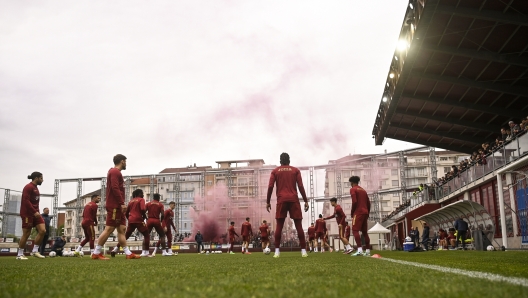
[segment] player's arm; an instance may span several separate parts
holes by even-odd
[[[162,205],[160,213],[160,219],[162,223],[164,219],[164,211],[165,213],[164,209],[163,205]]]
[[[98,223],[97,218],[97,214],[98,206],[96,205],[94,206],[92,206],[92,210],[93,218],[95,218],[94,223],[96,226]]]
[[[145,201],[146,200],[142,199],[140,201],[140,211],[143,219],[145,220],[147,219],[146,212],[147,211],[146,208]]]
[[[353,218],[357,205],[357,194],[355,190],[356,189],[351,188],[350,192],[352,200],[351,215]]]
[[[127,220],[128,220],[130,212],[130,205],[128,205],[126,209],[126,211],[125,216]]]
[[[175,225],[173,220],[170,220],[170,224],[175,232],[177,232],[176,229]]]

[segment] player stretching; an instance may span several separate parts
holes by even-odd
[[[261,226],[259,228],[261,239],[263,252],[266,248],[269,248],[269,239],[270,231],[266,220],[263,220],[263,222]]]
[[[148,216],[147,223],[147,228],[150,236],[152,229],[155,229],[159,237],[159,243],[161,243],[162,251],[162,256],[170,256],[166,252],[165,231],[161,224],[161,220],[163,220],[164,210],[164,206],[159,202],[160,198],[159,194],[155,193],[153,196],[153,201],[147,202],[146,207]],[[157,248],[157,245],[156,245],[152,254],[153,258],[155,256]]]
[[[302,257],[308,257],[306,250],[306,242],[302,225],[302,213],[297,191],[297,186],[305,203],[304,210],[306,213],[309,208],[305,191],[303,186],[301,174],[298,168],[290,166],[290,159],[287,153],[280,154],[280,166],[274,169],[270,176],[267,195],[267,204],[266,208],[269,213],[271,209],[271,197],[275,183],[277,184],[276,197],[277,195],[276,216],[276,228],[274,237],[275,251],[274,258],[280,257],[280,244],[284,223],[288,213],[291,219],[293,219],[299,239]]]
[[[350,238],[351,232],[350,227],[348,223],[348,222],[345,221],[345,229],[344,236],[346,240],[350,243]],[[353,247],[351,247],[352,251],[354,250]],[[347,254],[346,250],[344,253],[345,254]]]
[[[43,239],[46,232],[45,223],[39,212],[39,206],[40,194],[37,186],[42,184],[43,180],[43,175],[39,172],[34,172],[27,178],[33,180],[25,186],[22,193],[22,198],[19,213],[22,219],[22,226],[23,234],[19,242],[19,248],[16,260],[28,260],[24,255],[24,248],[34,226],[38,233],[35,238],[34,245],[31,255],[38,258],[46,258],[39,253],[39,247]]]
[[[320,214],[318,219],[316,221],[315,228],[316,236],[316,240],[320,242],[321,244],[321,252],[322,254],[325,250],[324,249],[326,246],[331,253],[333,251],[326,241],[326,237],[327,231],[326,224],[323,218],[322,214]],[[316,252],[317,250],[317,243],[316,245]]]
[[[165,210],[162,222],[162,226],[165,232],[165,234],[167,238],[167,243],[166,247],[167,247],[165,255],[169,256],[173,255],[177,255],[179,253],[173,253],[172,250],[172,240],[173,238],[171,228],[172,227],[176,233],[177,231],[173,221],[174,216],[175,202],[173,202],[173,201],[169,203],[169,209]],[[156,245],[156,249],[161,243],[161,237],[160,235],[160,239]]]
[[[241,235],[243,239],[242,250],[242,254],[251,254],[248,249],[251,238],[253,236],[252,229],[250,222],[249,223],[250,218],[248,216],[245,221],[242,225],[241,230]]]
[[[132,253],[127,246],[125,236],[126,222],[125,213],[126,209],[125,200],[125,194],[123,177],[121,171],[126,169],[126,156],[119,154],[113,157],[113,160],[115,167],[109,170],[107,176],[106,201],[105,205],[107,213],[105,230],[101,234],[98,239],[98,242],[92,255],[92,259],[105,260],[109,260],[101,254],[101,250],[110,235],[117,229],[118,237],[118,242],[123,248],[127,259],[134,259],[139,257]]]
[[[316,236],[316,232],[315,228],[314,223],[311,223],[311,225],[308,229],[308,241],[310,248],[310,252],[317,252],[317,248],[315,236]]]
[[[345,254],[350,254],[353,250],[345,236],[345,226],[346,220],[345,222],[346,217],[344,212],[340,205],[338,204],[337,203],[337,198],[333,197],[335,198],[330,199],[331,204],[334,208],[334,214],[328,217],[324,218],[324,220],[327,220],[335,217],[338,225],[340,238],[343,243],[345,247]]]
[[[83,217],[82,226],[84,232],[85,238],[79,245],[74,253],[74,255],[79,257],[84,255],[80,254],[84,245],[89,241],[90,250],[92,254],[94,249],[95,233],[94,226],[98,224],[97,220],[97,216],[98,204],[101,199],[99,195],[92,195],[90,202],[85,205],[82,216]]]
[[[230,246],[228,250],[228,253],[231,254],[235,254],[233,251],[234,244],[235,238],[234,239],[235,235],[238,237],[240,236],[236,233],[234,226],[235,222],[230,222],[230,226],[228,229],[229,240]]]
[[[369,216],[370,208],[370,201],[368,196],[366,192],[363,188],[358,185],[360,180],[359,176],[352,176],[349,180],[352,186],[350,192],[352,199],[352,207],[351,211],[352,221],[352,232],[359,250],[351,256],[370,256],[370,239],[368,235],[368,228],[367,221]],[[362,246],[361,238],[359,232],[361,231],[365,241],[365,246]],[[366,248],[366,252],[362,253],[364,248]]]
[[[128,221],[128,224],[125,235],[125,239],[128,239],[137,229],[143,236],[143,243],[142,252],[140,256],[136,256],[136,258],[145,257],[149,257],[149,251],[150,237],[149,232],[146,225],[144,221],[146,218],[146,208],[143,191],[141,189],[137,189],[133,191],[132,196],[133,198],[128,204],[125,215]],[[118,244],[111,253],[111,256],[114,257],[116,252],[119,250],[120,245]]]

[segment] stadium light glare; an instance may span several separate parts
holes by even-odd
[[[395,74],[394,76],[394,73],[391,72],[389,75],[389,76],[391,79],[394,78]]]
[[[411,4],[413,3],[409,3],[409,5],[410,9],[414,9],[413,5]]]
[[[382,98],[383,102],[387,102],[387,97],[385,96]]]
[[[408,42],[404,40],[399,40],[397,44],[397,49],[400,51],[405,51],[409,46]]]
[[[397,62],[398,60],[398,58],[395,54],[394,58]]]

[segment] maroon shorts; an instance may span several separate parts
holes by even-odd
[[[316,234],[316,239],[320,239],[324,240],[325,238],[325,233],[319,232],[317,233]]]
[[[137,229],[141,234],[145,235],[149,233],[149,231],[145,223],[129,223],[127,228],[126,233],[128,235],[132,233]]]
[[[310,241],[314,241],[315,240],[315,236],[311,236],[307,239]]]
[[[110,208],[106,208],[107,213],[106,222],[106,226],[117,227],[121,226],[126,226],[126,218],[124,213],[123,213],[121,208]]]
[[[301,206],[299,201],[295,202],[287,202],[277,203],[276,208],[276,219],[282,219],[287,217],[288,212],[289,212],[290,218],[293,219],[302,219],[302,213]]]
[[[33,215],[29,216],[21,216],[22,220],[22,228],[25,229],[31,229],[34,227],[35,227],[40,224],[44,224],[44,220],[43,220],[42,216],[36,217]]]
[[[242,236],[244,242],[249,242],[251,237],[249,235],[247,236]]]
[[[163,228],[159,219],[149,218],[147,221],[147,228],[149,232],[149,234],[152,230],[154,228],[160,237],[164,237],[165,235]]]
[[[364,214],[365,215],[354,215],[352,221],[352,230],[355,231],[361,231],[366,233],[368,230],[368,224],[367,219],[368,221],[368,215]]]
[[[229,243],[234,243],[235,239],[235,237],[230,237],[229,239]]]
[[[267,236],[263,237],[261,237],[261,242],[269,242],[269,237]]]

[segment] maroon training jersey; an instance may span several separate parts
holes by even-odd
[[[335,217],[338,225],[344,225],[346,217],[346,216],[341,206],[340,205],[336,205],[334,208],[334,214],[330,216],[325,218],[325,220],[330,219]]]
[[[160,220],[160,215],[163,215],[164,213],[164,208],[163,204],[162,204],[157,201],[151,201],[146,204],[146,209],[148,213],[148,218],[151,219],[155,219]]]
[[[307,199],[303,184],[301,175],[300,170],[294,167],[287,165],[283,165],[276,168],[271,173],[268,187],[267,198],[267,203],[270,204],[271,197],[275,182],[277,185],[276,193],[277,199],[277,203],[290,202],[299,202],[297,190],[297,186],[305,203]]]
[[[326,231],[326,226],[325,221],[321,218],[319,219],[317,219],[315,225],[315,231],[318,233],[325,233]]]
[[[23,188],[20,210],[19,212],[21,217],[33,217],[35,213],[39,212],[39,207],[40,195],[39,191],[37,187],[34,183],[30,182]]]
[[[139,198],[133,198],[129,203],[126,212],[126,217],[128,218],[128,222],[129,224],[134,223],[143,223],[146,210],[145,201],[143,198],[137,197]]]
[[[269,236],[268,231],[268,225],[266,224],[262,224],[259,228],[261,235],[261,237],[267,237]]]
[[[228,233],[230,238],[232,238],[236,235],[237,237],[238,235],[235,230],[234,226],[230,226],[228,229]]]
[[[242,224],[241,233],[242,236],[249,236],[253,233],[252,232],[251,224],[247,221]]]
[[[163,227],[167,227],[169,231],[171,225],[175,231],[176,229],[173,221],[174,215],[174,213],[172,209],[168,208],[164,213],[164,216],[162,224]]]
[[[315,226],[310,226],[308,229],[308,236],[311,237],[315,237],[315,235],[316,231]]]
[[[123,177],[120,170],[116,168],[112,168],[108,171],[107,178],[106,201],[106,208],[119,208],[125,204],[125,193]]]
[[[351,216],[358,215],[368,215],[370,211],[370,201],[368,196],[366,192],[362,187],[358,186],[355,186],[350,189],[350,193],[352,198],[352,203]]]
[[[96,203],[94,202],[90,202],[85,205],[82,216],[83,218],[83,223],[90,224],[96,224],[97,222],[97,213],[98,207]]]

